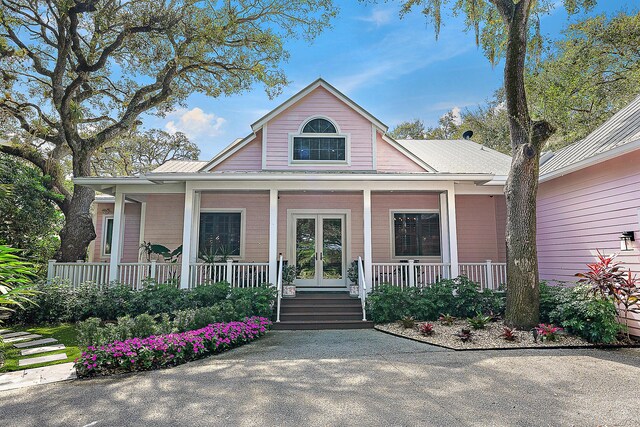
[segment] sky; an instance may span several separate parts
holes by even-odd
[[[502,63],[493,68],[476,44],[474,34],[465,32],[462,18],[447,17],[436,41],[433,27],[417,12],[399,19],[397,2],[364,3],[353,0],[333,0],[340,8],[339,16],[332,21],[332,27],[327,29],[311,43],[298,39],[285,43],[291,58],[281,66],[291,83],[279,97],[270,100],[259,83],[249,92],[229,97],[211,98],[201,94],[194,94],[189,97],[184,108],[180,108],[162,118],[154,116],[143,116],[143,127],[158,128],[171,132],[183,131],[201,150],[200,160],[208,160],[237,138],[245,137],[251,132],[250,125],[316,79],[322,77],[391,128],[403,121],[419,118],[428,126],[436,126],[439,118],[451,109],[462,110],[485,103],[502,83]],[[558,6],[550,15],[544,17],[541,23],[542,32],[551,38],[557,38],[569,21],[562,7]],[[635,9],[640,5],[640,0],[600,0],[598,7],[588,14],[612,13],[624,7]]]

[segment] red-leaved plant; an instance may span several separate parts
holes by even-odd
[[[555,326],[552,324],[541,324],[534,328],[535,333],[534,337],[539,337],[541,341],[557,341],[560,332],[563,331],[563,328]]]
[[[598,294],[605,298],[615,296],[619,287],[621,280],[624,280],[625,273],[622,269],[620,263],[615,261],[616,254],[610,255],[604,255],[597,251],[597,260],[595,263],[587,264],[588,270],[586,273],[578,273],[574,276],[581,278],[577,282],[589,285],[593,294]]]
[[[615,300],[621,306],[624,313],[624,317],[626,329],[627,341],[630,341],[628,322],[629,322],[629,313],[640,314],[640,281],[636,276],[632,276],[631,270],[627,272],[629,273],[622,278],[619,282],[619,286],[615,295]]]
[[[435,326],[431,323],[424,323],[420,325],[419,330],[420,333],[425,336],[429,336],[433,335],[435,328]]]
[[[508,327],[504,327],[503,332],[500,336],[507,341],[508,341],[512,342],[517,341],[516,329],[513,329]]]

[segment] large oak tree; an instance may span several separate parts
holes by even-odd
[[[270,95],[276,94],[287,81],[278,65],[288,57],[283,42],[288,38],[300,35],[311,39],[324,28],[335,13],[330,0],[227,0],[214,2],[193,0],[0,0],[0,116],[7,115],[22,131],[11,138],[12,144],[0,143],[0,151],[27,159],[51,178],[53,188],[63,196],[58,204],[65,216],[65,224],[61,232],[60,260],[71,261],[85,258],[87,244],[96,237],[89,210],[95,193],[86,187],[76,186],[71,191],[65,186],[64,159],[71,152],[73,177],[90,176],[91,160],[97,150],[131,130],[143,113],[163,114],[195,91],[214,97],[230,95],[247,90],[256,82],[263,83]]]
[[[530,114],[525,87],[525,65],[528,53],[536,53],[541,47],[540,24],[539,16],[549,11],[554,5],[552,1],[538,0],[403,0],[401,13],[406,13],[417,6],[433,24],[438,34],[447,6],[455,13],[464,16],[467,27],[475,33],[476,43],[482,46],[488,58],[494,63],[504,59],[504,87],[511,142],[512,164],[505,188],[507,204],[507,223],[506,238],[508,271],[506,321],[509,325],[521,328],[532,328],[539,320],[539,299],[538,268],[536,244],[536,202],[538,183],[540,153],[545,143],[554,132],[554,128],[544,117],[534,121]],[[591,8],[597,0],[564,0],[564,6],[571,15],[581,8]]]

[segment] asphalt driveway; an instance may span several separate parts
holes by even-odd
[[[174,426],[365,426],[369,425],[444,426],[490,425],[503,426],[637,426],[635,416],[640,405],[640,354],[636,351],[566,350],[453,352],[394,337],[372,330],[344,331],[273,332],[257,342],[218,356],[166,370],[48,385],[4,392],[0,397],[0,426]]]

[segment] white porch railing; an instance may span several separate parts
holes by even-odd
[[[445,278],[450,278],[451,274],[450,264],[446,263],[416,263],[413,259],[406,262],[386,263],[372,263],[372,285],[374,289],[384,284],[401,287],[425,287],[438,281]]]
[[[56,262],[55,260],[49,260],[48,267],[47,280],[51,281],[58,278],[67,282],[74,288],[85,282],[92,282],[99,286],[107,285],[109,282],[109,263],[87,263],[83,262],[67,263]]]
[[[281,254],[279,257],[278,265],[277,286],[276,284],[277,294],[277,305],[276,322],[280,322],[281,305],[282,293],[282,286],[283,278],[282,280],[283,264],[283,257]]]
[[[364,270],[362,258],[359,255],[357,265],[358,263],[358,278],[359,296],[361,300],[362,312],[363,316],[362,320],[366,322],[366,302],[367,290],[365,276],[365,270]]]
[[[190,287],[195,287],[207,283],[214,283],[224,281],[230,283],[232,287],[239,287],[244,288],[253,287],[257,287],[268,282],[268,275],[269,263],[237,263],[229,260],[225,263],[212,263],[214,264],[199,263],[191,264],[190,269]]]
[[[469,278],[470,280],[479,284],[482,290],[486,289],[493,290],[498,290],[501,285],[506,285],[507,279],[507,263],[496,263],[488,260],[483,263],[459,263],[460,274]]]

